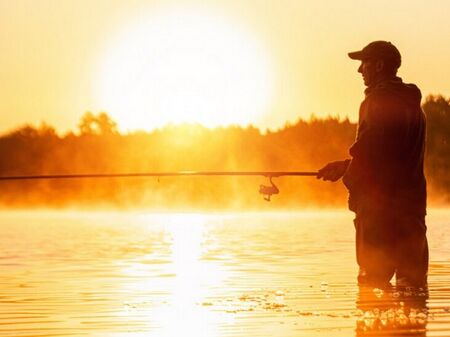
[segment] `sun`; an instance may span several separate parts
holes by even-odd
[[[105,48],[96,75],[96,95],[99,107],[110,114],[118,123],[121,130],[152,129],[168,124],[189,123],[198,123],[210,127],[234,124],[246,125],[257,122],[270,112],[274,85],[274,68],[268,51],[258,38],[236,22],[220,14],[203,10],[181,9],[168,9],[151,14],[143,14],[121,29]]]

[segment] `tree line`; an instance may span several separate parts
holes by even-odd
[[[96,114],[86,113],[81,119],[76,132],[58,135],[54,128],[46,124],[36,127],[28,125],[19,128],[0,137],[0,176],[21,175],[92,173],[154,172],[187,170],[245,170],[258,171],[281,170],[315,171],[329,161],[348,158],[348,149],[355,137],[356,125],[348,120],[331,117],[321,119],[312,117],[308,120],[301,119],[278,130],[262,132],[258,128],[232,126],[209,129],[199,125],[170,125],[150,132],[140,131],[124,134],[120,133],[115,122],[105,113]],[[76,206],[97,208],[104,207],[170,209],[265,209],[278,208],[287,209],[318,206],[345,207],[347,194],[342,184],[335,184],[319,181],[312,177],[282,177],[274,180],[282,192],[268,205],[258,193],[259,185],[268,183],[263,177],[181,177],[177,178],[136,178],[22,181],[0,181],[0,205],[7,207],[61,207]],[[426,170],[431,204],[448,203],[450,198],[450,100],[442,96],[428,96],[422,106],[427,117],[427,135]]]

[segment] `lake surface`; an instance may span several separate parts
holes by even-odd
[[[156,336],[160,337],[191,336],[200,337],[255,336],[450,336],[450,210],[431,210],[427,219],[430,250],[429,290],[406,291],[357,288],[356,280],[357,267],[355,262],[353,216],[348,211],[226,214],[85,213],[71,212],[3,212],[0,217],[0,336],[81,336],[126,337]]]

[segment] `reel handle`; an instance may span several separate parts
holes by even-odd
[[[271,201],[271,196],[275,194],[279,194],[279,190],[272,180],[272,177],[269,177],[269,180],[271,184],[270,186],[265,185],[261,184],[259,189],[259,193],[263,195],[264,195],[264,200],[269,201]]]

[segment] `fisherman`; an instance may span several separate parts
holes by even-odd
[[[338,181],[341,177],[349,192],[349,209],[355,213],[356,243],[356,254],[359,267],[358,283],[376,286],[387,286],[395,273],[397,286],[424,287],[427,281],[428,255],[425,220],[426,210],[426,182],[423,170],[425,135],[425,117],[420,105],[421,91],[413,84],[405,84],[397,75],[397,71],[401,64],[401,56],[398,50],[392,43],[385,41],[374,41],[362,49],[348,54],[350,58],[362,62],[357,72],[361,73],[366,87],[365,98],[360,107],[357,137],[349,151],[351,159],[329,163],[318,172],[317,178],[330,181]]]

